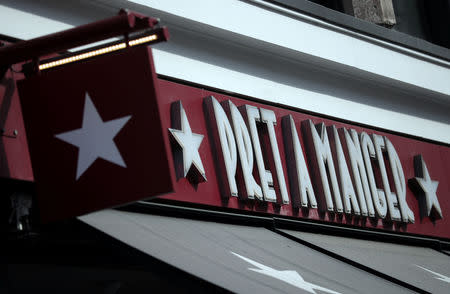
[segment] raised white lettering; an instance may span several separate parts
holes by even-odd
[[[216,146],[222,150],[217,152],[222,154],[222,158],[218,158],[220,167],[221,170],[225,169],[226,178],[227,182],[222,185],[224,197],[229,197],[229,195],[236,197],[238,196],[238,192],[235,177],[237,166],[237,157],[236,144],[232,129],[226,114],[219,102],[212,96],[205,98],[206,107],[212,108],[215,119],[211,123],[211,127],[215,127],[214,132],[218,137],[218,145],[216,141]]]
[[[328,138],[324,123],[318,124],[318,131],[311,120],[302,121],[302,128],[303,132],[306,137],[306,144],[308,151],[308,155],[310,158],[310,166],[315,174],[320,177],[320,181],[314,179],[316,193],[323,196],[325,199],[327,211],[334,211],[334,205],[336,205],[336,212],[343,213],[343,207],[332,156]],[[331,193],[329,181],[330,179],[333,193]],[[328,180],[327,170],[330,178]]]
[[[409,207],[406,201],[406,186],[405,179],[402,166],[400,160],[396,151],[393,145],[387,137],[384,137],[387,151],[391,168],[394,181],[395,187],[397,193],[397,197],[403,222],[409,222],[414,223],[415,219],[414,214]]]
[[[261,187],[258,185],[254,178],[252,173],[253,169],[253,162],[254,160],[251,139],[247,128],[243,118],[237,107],[229,100],[224,103],[228,104],[227,105],[226,109],[229,109],[232,123],[237,144],[242,172],[242,177],[244,182],[245,188],[245,194],[244,198],[254,199],[255,197],[260,200],[264,199],[263,198]]]
[[[375,217],[375,212],[366,172],[362,155],[361,148],[357,132],[353,129],[350,130],[351,134],[344,128],[343,131],[344,135],[350,162],[353,177],[353,181],[356,188],[361,210],[363,215],[367,215],[367,214],[371,217]]]
[[[389,215],[391,220],[396,221],[401,221],[400,212],[398,208],[398,201],[395,193],[392,193],[390,187],[386,169],[383,156],[382,150],[386,149],[383,137],[375,134],[373,134],[373,140],[378,164],[380,169],[381,177],[383,184],[383,188],[386,196],[388,207]]]
[[[275,113],[271,110],[260,108],[261,119],[267,126],[269,138],[270,143],[277,176],[277,180],[281,196],[282,204],[289,204],[289,198],[287,190],[285,178],[281,162],[278,145],[275,132],[274,125],[276,125],[276,118]]]
[[[260,177],[261,187],[263,192],[264,200],[271,202],[276,202],[276,197],[275,190],[268,184],[273,185],[273,180],[271,172],[265,169],[259,137],[256,124],[257,121],[261,121],[260,114],[258,108],[248,105],[243,105],[246,114],[251,137],[255,153],[255,157],[257,165],[258,172]]]
[[[346,162],[345,157],[340,140],[337,129],[334,125],[329,127],[331,140],[334,141],[334,155],[337,161],[338,168],[339,172],[339,182],[341,190],[341,194],[343,198],[345,213],[350,214],[353,212],[357,215],[361,214],[360,206],[359,206],[355,191],[354,190],[350,175]],[[367,209],[362,211],[363,215],[367,216]],[[363,197],[362,207],[366,208],[364,199]]]
[[[302,148],[295,125],[294,121],[291,115],[283,117],[283,135],[284,133],[286,151],[288,171],[290,175],[291,191],[291,196],[294,207],[308,207],[308,202],[311,208],[317,208],[317,204],[313,188],[304,157]]]
[[[378,189],[376,185],[374,171],[371,162],[371,158],[376,159],[375,149],[374,145],[370,137],[366,132],[362,132],[360,136],[361,142],[361,149],[366,169],[367,178],[373,199],[373,201],[376,212],[380,218],[385,219],[387,212],[387,203],[385,194],[382,189]]]

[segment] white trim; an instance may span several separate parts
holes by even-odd
[[[154,49],[155,66],[158,73],[184,80],[242,94],[264,100],[327,115],[382,128],[450,144],[450,125],[418,117],[343,99],[286,85],[214,65],[156,49]]]
[[[72,25],[57,21],[37,15],[2,5],[0,5],[0,34],[7,35],[16,38],[26,40],[44,35],[71,28]]]
[[[444,66],[438,65],[433,62],[422,60],[406,54],[357,38],[304,21],[286,16],[242,1],[232,0],[211,1],[207,0],[186,1],[170,0],[161,1],[155,0],[132,0],[132,2],[143,5],[204,24],[205,28],[209,26],[247,37],[249,40],[254,39],[295,51],[301,54],[305,54],[318,60],[324,60],[369,73],[446,95],[450,95],[450,70]]]
[[[305,20],[324,27],[332,30],[365,40],[384,47],[388,48],[426,60],[448,68],[450,68],[450,62],[445,60],[434,57],[418,51],[395,44],[367,35],[353,31],[343,27],[338,26],[320,19],[309,16],[268,2],[264,0],[246,0],[255,3],[286,14],[297,18],[301,20]]]

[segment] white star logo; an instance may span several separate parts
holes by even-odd
[[[336,294],[340,294],[340,293],[317,285],[312,283],[307,282],[302,278],[298,272],[291,270],[277,270],[264,265],[245,257],[233,252],[230,252],[234,255],[238,257],[258,268],[247,268],[250,270],[258,273],[263,274],[282,281],[300,289],[304,290],[310,293],[316,294],[315,290],[318,290],[330,293]]]
[[[82,128],[58,134],[55,137],[79,148],[78,160],[76,176],[76,180],[92,165],[97,158],[102,158],[123,167],[127,167],[113,140],[117,134],[132,116],[127,116],[105,122],[101,119],[88,93],[86,91]]]
[[[409,180],[416,186],[420,187],[421,192],[424,194],[426,204],[426,208],[427,216],[430,216],[433,207],[436,213],[435,215],[443,218],[442,212],[440,206],[436,193],[439,182],[431,180],[426,164],[422,156],[418,155],[419,156],[415,156],[414,161],[416,173],[416,177]]]
[[[445,282],[450,283],[450,277],[446,276],[430,270],[424,267],[417,265],[416,266],[435,275],[435,277],[434,278]]]
[[[187,176],[192,167],[196,169],[200,176],[199,181],[206,181],[206,177],[204,168],[198,150],[200,146],[204,136],[200,134],[196,134],[192,132],[187,116],[183,107],[181,101],[177,101],[175,107],[176,109],[174,114],[175,118],[181,125],[181,130],[169,128],[170,132],[178,144],[182,148],[183,166],[183,170],[184,172],[183,177]]]

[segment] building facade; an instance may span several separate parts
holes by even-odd
[[[447,222],[450,205],[450,185],[446,171],[450,166],[450,52],[443,41],[439,45],[350,16],[309,1],[160,1],[141,0],[87,1],[72,3],[57,1],[5,1],[0,4],[0,38],[8,44],[49,34],[113,16],[122,8],[159,18],[161,25],[167,26],[171,36],[169,41],[152,45],[154,66],[157,76],[157,98],[162,127],[169,143],[167,164],[173,167],[173,192],[150,200],[139,201],[117,209],[108,209],[47,224],[40,224],[36,205],[34,179],[18,95],[8,95],[22,78],[18,64],[7,70],[2,81],[2,168],[4,229],[8,237],[6,291],[22,293],[29,290],[78,292],[139,293],[151,289],[155,291],[264,293],[268,292],[343,293],[402,292],[447,293],[450,286],[450,226]],[[405,28],[400,18],[384,13],[384,25]],[[77,179],[86,176],[96,162],[92,161],[85,169],[77,172]],[[333,8],[349,13],[347,0]],[[94,108],[100,106],[91,92]],[[353,6],[353,15],[358,16],[357,6]]]

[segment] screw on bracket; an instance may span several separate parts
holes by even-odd
[[[18,130],[16,129],[13,130],[12,133],[8,134],[6,130],[3,128],[1,129],[0,130],[0,136],[11,138],[17,138],[18,134]]]

